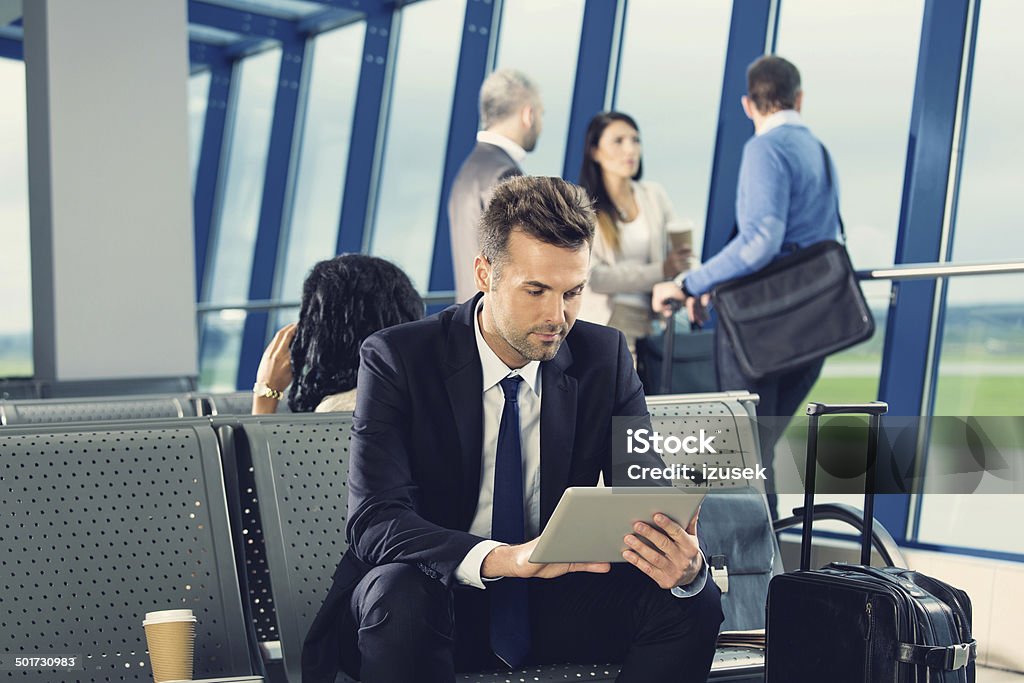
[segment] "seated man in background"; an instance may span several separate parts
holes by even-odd
[[[384,259],[360,254],[346,254],[316,263],[304,281],[299,320],[280,329],[265,350],[257,370],[252,414],[276,413],[279,402],[288,386],[288,403],[291,412],[320,412],[349,411],[354,410],[360,346],[370,334],[386,327],[423,318],[423,302],[406,274],[398,267]]]
[[[649,424],[645,397],[621,332],[575,319],[588,274],[595,215],[583,190],[559,179],[518,177],[499,184],[481,223],[481,253],[474,262],[478,295],[433,317],[373,334],[363,345],[351,447],[347,536],[351,545],[337,568],[332,587],[306,639],[302,659],[304,682],[332,682],[339,667],[365,683],[454,680],[454,672],[553,662],[622,662],[620,681],[706,681],[722,617],[719,589],[708,578],[693,522],[686,528],[657,515],[653,525],[636,523],[621,564],[530,564],[537,538],[567,486],[596,486],[600,474],[613,483],[611,416],[636,416]],[[650,548],[637,537],[649,538],[660,550]]]

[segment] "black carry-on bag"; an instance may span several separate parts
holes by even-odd
[[[690,324],[690,334],[678,334],[676,325],[682,302],[670,300],[665,305],[671,309],[671,317],[664,318],[665,328],[661,334],[638,338],[637,343],[637,369],[647,395],[715,392],[718,388],[713,356],[713,332],[702,329],[694,324]],[[667,364],[664,359],[671,359]]]
[[[875,464],[881,415],[887,411],[887,404],[879,402],[853,405],[808,404],[809,419],[801,564],[799,571],[775,576],[769,584],[766,632],[766,683],[974,683],[975,677],[976,642],[971,635],[971,604],[967,593],[938,580],[910,570],[894,567],[870,567]],[[866,414],[870,416],[863,531],[861,542],[861,564],[832,563],[819,570],[810,570],[811,532],[819,416],[836,414]]]

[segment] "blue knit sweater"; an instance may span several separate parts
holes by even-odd
[[[838,239],[839,229],[836,196],[838,191],[834,167],[832,171],[833,186],[829,188],[820,143],[806,127],[799,124],[787,123],[748,140],[744,147],[738,182],[736,208],[738,235],[719,252],[685,277],[686,286],[692,294],[699,295],[726,281],[760,270],[792,245],[801,248],[826,239]]]

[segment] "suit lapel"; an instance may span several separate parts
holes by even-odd
[[[473,319],[478,299],[483,295],[479,295],[460,305],[453,316],[447,337],[445,385],[458,436],[461,480],[461,494],[458,503],[458,517],[464,528],[469,529],[478,502],[480,487],[483,430],[482,369],[476,344]]]
[[[577,409],[577,380],[564,372],[572,364],[572,355],[567,344],[563,344],[555,358],[541,364],[542,380],[542,394],[540,428],[541,460],[541,483],[540,527],[545,527],[567,484],[573,452]]]

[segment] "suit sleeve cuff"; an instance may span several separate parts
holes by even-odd
[[[706,559],[702,550],[700,552],[702,560],[702,564],[701,569],[697,576],[691,583],[684,586],[678,586],[671,589],[671,594],[678,598],[689,598],[701,593],[707,582],[708,572]]]
[[[484,580],[481,576],[481,568],[485,557],[495,548],[506,544],[492,540],[482,540],[470,550],[456,569],[455,576],[458,583],[484,590]]]

